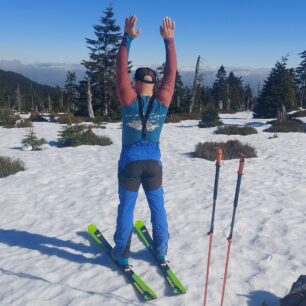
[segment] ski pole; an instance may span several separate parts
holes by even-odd
[[[217,147],[216,158],[216,166],[215,179],[214,186],[213,203],[213,207],[212,212],[210,229],[208,233],[209,239],[209,244],[207,261],[206,274],[205,288],[204,295],[204,306],[206,306],[209,277],[210,265],[211,253],[212,243],[214,228],[214,220],[215,216],[216,204],[218,189],[219,174],[221,165],[222,157],[222,151],[221,147]]]
[[[232,219],[231,224],[230,233],[227,239],[228,244],[227,249],[226,261],[225,268],[223,283],[222,293],[221,298],[221,306],[223,306],[225,290],[226,286],[227,277],[229,262],[230,252],[233,235],[234,225],[235,221],[236,211],[238,205],[238,201],[240,188],[244,165],[245,160],[244,155],[240,154],[240,159],[239,164],[238,175],[235,194],[233,209]]]

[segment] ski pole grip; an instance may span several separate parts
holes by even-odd
[[[216,159],[216,166],[219,166],[220,168],[221,164],[223,154],[222,149],[221,147],[220,147],[217,148]]]
[[[238,174],[241,175],[243,174],[243,172],[245,161],[245,155],[241,154],[238,155],[240,155],[240,159],[239,164]]]

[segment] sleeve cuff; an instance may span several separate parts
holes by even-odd
[[[165,46],[167,47],[173,45],[174,45],[174,38],[172,37],[173,38],[164,39]]]
[[[127,33],[124,33],[123,40],[124,44],[129,48],[133,39],[133,37]]]

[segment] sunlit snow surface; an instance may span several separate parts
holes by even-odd
[[[134,234],[130,261],[134,269],[157,294],[159,299],[146,305],[202,305],[208,244],[207,232],[210,224],[215,162],[190,157],[198,142],[238,139],[257,148],[258,158],[247,159],[242,182],[231,253],[228,280],[224,306],[260,306],[264,300],[270,306],[277,306],[277,298],[285,295],[299,275],[305,273],[306,227],[306,135],[299,133],[279,133],[277,138],[267,139],[274,134],[262,132],[267,127],[266,120],[252,119],[252,113],[243,112],[232,115],[222,115],[223,123],[254,126],[259,131],[258,135],[242,136],[214,135],[215,128],[199,129],[196,121],[165,124],[161,138],[165,199],[168,216],[170,236],[168,256],[171,266],[188,290],[185,296],[171,297],[162,276],[158,272],[150,255]],[[120,123],[107,124],[105,129],[93,130],[98,134],[108,136],[115,142],[110,146],[82,146],[75,148],[58,148],[56,141],[61,125],[53,123],[35,123],[35,132],[49,142],[41,152],[23,151],[20,143],[28,129],[0,129],[0,155],[20,158],[25,164],[27,170],[0,180],[0,305],[87,305],[142,305],[133,289],[106,256],[99,254],[99,248],[91,242],[86,231],[88,223],[95,223],[112,243],[115,226],[118,202],[117,191],[117,162],[120,151],[121,132]],[[221,167],[214,235],[208,305],[219,305],[223,276],[227,243],[238,168],[238,159],[223,162]],[[150,215],[143,191],[140,190],[134,218],[144,220],[151,230]]]

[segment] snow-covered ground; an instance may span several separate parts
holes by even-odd
[[[278,134],[278,138],[267,139],[274,134],[262,132],[267,127],[266,120],[252,119],[251,112],[221,116],[226,124],[250,125],[257,128],[259,134],[247,136],[214,135],[214,128],[198,129],[196,121],[184,121],[180,123],[165,124],[161,140],[162,157],[164,168],[164,186],[170,233],[168,258],[171,266],[188,290],[186,295],[174,297],[169,296],[164,279],[159,274],[149,254],[137,237],[133,237],[130,262],[136,271],[158,295],[159,299],[147,305],[202,305],[208,242],[207,232],[210,224],[215,162],[189,157],[198,142],[238,139],[257,148],[258,158],[246,159],[236,220],[225,300],[225,306],[261,306],[264,299],[269,306],[277,306],[277,297],[283,297],[300,274],[305,274],[306,226],[306,135],[299,133]],[[28,129],[0,129],[0,155],[20,158],[25,163],[26,171],[0,179],[0,305],[58,305],[141,305],[132,286],[127,283],[108,258],[98,254],[99,250],[89,239],[86,229],[89,223],[96,223],[111,242],[115,226],[118,201],[117,194],[117,161],[120,150],[121,129],[119,123],[108,124],[106,129],[94,130],[99,134],[109,136],[115,144],[109,146],[82,146],[75,148],[56,148],[57,133],[61,126],[53,123],[35,123],[35,132],[49,142],[42,152],[21,151],[21,142]],[[221,167],[208,302],[210,306],[219,305],[227,245],[226,238],[229,232],[238,166],[238,159],[223,162]],[[144,220],[150,229],[150,213],[141,189],[134,217]]]

